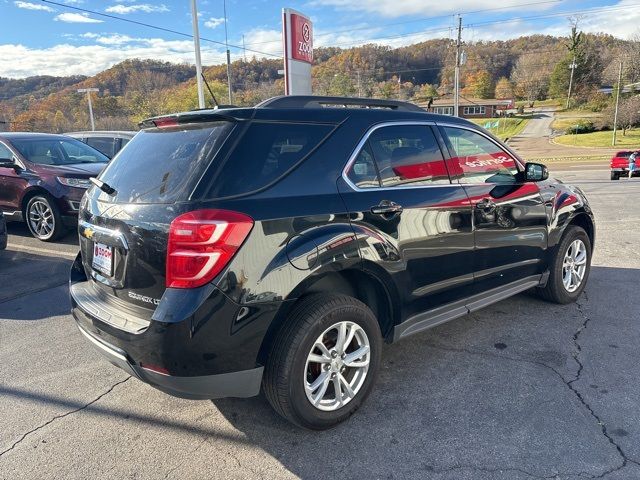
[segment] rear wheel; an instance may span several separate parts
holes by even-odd
[[[611,172],[611,180],[619,180],[619,176],[618,172],[612,171]]]
[[[369,308],[358,300],[348,296],[333,294],[317,294],[304,299],[292,312],[273,344],[265,372],[263,384],[266,397],[276,411],[291,422],[306,428],[320,430],[330,428],[345,420],[357,410],[370,393],[378,373],[382,342],[378,322]]]
[[[58,238],[64,233],[65,229],[58,209],[54,202],[47,196],[43,195],[36,195],[28,201],[25,211],[25,220],[32,235],[36,238],[42,241],[52,241]]]
[[[592,252],[590,239],[584,229],[571,224],[567,229],[556,251],[551,265],[549,281],[544,288],[540,289],[540,293],[543,298],[556,303],[564,304],[575,302],[585,288],[590,269]]]

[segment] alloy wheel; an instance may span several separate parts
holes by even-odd
[[[587,267],[587,248],[582,240],[576,238],[569,246],[564,256],[562,268],[562,278],[564,287],[569,293],[573,293],[581,286]]]
[[[49,238],[52,235],[55,228],[55,218],[52,210],[48,203],[43,200],[36,200],[30,204],[28,214],[28,220],[32,231],[38,238],[45,239]]]
[[[333,325],[323,332],[316,340],[306,360],[305,373],[305,393],[310,403],[316,408],[323,411],[334,411],[349,403],[358,393],[364,384],[369,367],[370,359],[370,342],[364,329],[354,322],[342,321]]]

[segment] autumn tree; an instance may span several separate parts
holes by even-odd
[[[627,133],[628,130],[634,127],[640,126],[640,96],[636,95],[621,100],[619,105],[617,121],[617,127],[622,130],[623,136]],[[614,123],[615,111],[614,106],[610,106],[604,113],[605,122],[607,127],[612,127]]]
[[[418,102],[427,102],[431,99],[436,99],[439,95],[436,86],[431,84],[424,84],[415,89],[415,93],[413,99]]]
[[[495,99],[514,99],[514,90],[512,82],[506,77],[502,77],[496,84],[495,93]]]
[[[471,96],[476,98],[485,99],[491,98],[491,97],[494,92],[494,86],[489,72],[485,70],[480,70],[480,71],[468,74],[465,80],[465,86],[462,91],[463,95]]]
[[[545,98],[548,89],[549,81],[549,76],[553,67],[550,61],[543,61],[543,55],[534,52],[523,54],[518,58],[511,76],[512,81],[515,85],[515,92],[518,97],[526,100],[531,104],[537,100]]]

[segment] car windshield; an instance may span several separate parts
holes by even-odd
[[[50,138],[20,138],[12,139],[11,142],[24,158],[30,162],[42,165],[65,165],[87,163],[105,163],[110,160],[100,152],[82,142],[74,139],[52,137]]]

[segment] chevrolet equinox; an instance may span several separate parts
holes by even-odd
[[[532,288],[549,301],[568,304],[580,297],[588,278],[595,232],[592,212],[582,190],[550,179],[544,165],[523,162],[514,152],[484,130],[463,119],[431,114],[412,104],[397,101],[291,96],[270,99],[252,108],[227,108],[195,111],[152,118],[141,123],[141,131],[107,167],[83,197],[79,211],[80,252],[71,270],[70,285],[73,313],[82,334],[113,363],[135,377],[169,394],[194,399],[255,396],[262,390],[275,411],[294,423],[310,429],[327,429],[351,416],[367,398],[379,373],[382,342],[394,342]]]

